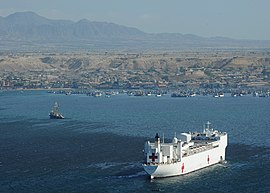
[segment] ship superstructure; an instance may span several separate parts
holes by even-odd
[[[186,174],[190,172],[222,162],[225,160],[225,152],[227,145],[227,133],[218,131],[213,129],[208,121],[204,127],[202,132],[189,132],[180,134],[179,139],[175,135],[171,143],[165,143],[160,141],[160,135],[156,134],[154,143],[147,141],[145,144],[144,152],[145,156],[145,161],[143,165],[145,171],[149,174],[151,178],[160,177],[166,177]]]
[[[55,102],[54,106],[53,106],[51,111],[49,115],[51,119],[64,119],[64,117],[59,111],[59,106],[57,102]]]

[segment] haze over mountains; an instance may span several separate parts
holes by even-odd
[[[0,48],[4,50],[44,50],[52,48],[61,50],[94,49],[99,49],[103,50],[110,49],[140,50],[146,49],[165,50],[169,50],[187,48],[196,48],[209,47],[207,48],[226,47],[263,47],[270,48],[270,41],[242,40],[238,40],[220,37],[206,38],[189,34],[184,35],[179,33],[162,33],[152,34],[143,32],[138,29],[105,22],[94,22],[84,19],[77,22],[66,20],[54,20],[43,17],[31,12],[18,12],[5,17],[0,17],[0,37],[1,43]]]

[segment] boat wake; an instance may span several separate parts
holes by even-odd
[[[110,168],[115,167],[122,165],[122,163],[110,162],[104,162],[106,163],[102,163],[92,164],[87,167],[90,168],[95,168],[103,170],[106,170]]]
[[[123,175],[117,176],[117,178],[122,179],[127,179],[141,177],[142,176],[146,176],[146,172],[144,171],[140,171],[134,174],[127,175]]]

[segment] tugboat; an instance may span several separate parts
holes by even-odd
[[[50,117],[50,119],[64,119],[64,117],[59,111],[59,106],[57,102],[56,101],[49,115]]]

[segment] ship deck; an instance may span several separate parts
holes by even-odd
[[[212,144],[216,142],[217,141],[209,140],[203,140],[203,143],[200,139],[200,141],[195,140],[191,140],[194,142],[194,145],[191,146],[184,150],[183,158],[184,157],[185,157],[196,154],[197,153],[198,153],[212,149],[218,147],[218,144]]]

